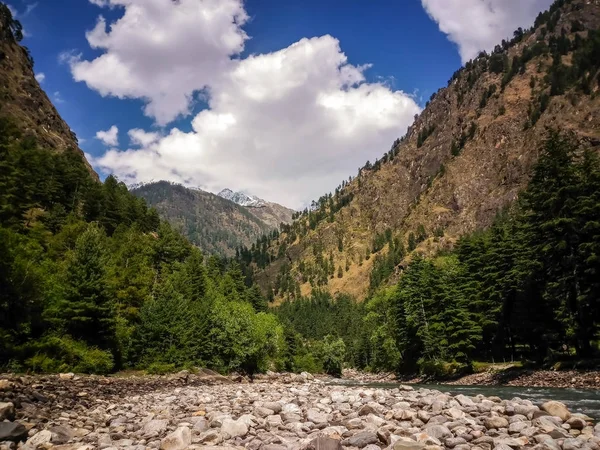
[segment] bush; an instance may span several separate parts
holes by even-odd
[[[147,373],[157,375],[161,375],[169,373],[172,373],[176,371],[176,366],[173,364],[164,363],[158,362],[154,362],[147,367],[146,370]]]
[[[114,359],[110,352],[101,350],[95,347],[89,347],[85,343],[74,340],[67,336],[61,337],[53,336],[49,336],[38,342],[33,343],[25,351],[34,355],[25,360],[25,368],[37,372],[47,372],[51,373],[66,372],[105,374],[110,372],[114,366]]]
[[[314,357],[311,353],[307,353],[303,355],[298,355],[294,356],[293,361],[293,366],[294,372],[299,373],[303,372],[316,373],[322,372],[322,368]]]

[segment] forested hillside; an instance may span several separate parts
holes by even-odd
[[[513,204],[528,183],[549,127],[571,133],[576,142],[596,148],[600,142],[599,52],[600,48],[600,4],[582,0],[558,0],[549,10],[539,15],[532,28],[516,30],[512,40],[500,42],[490,54],[484,52],[453,75],[446,88],[436,92],[405,135],[392,144],[391,149],[375,162],[367,162],[355,176],[343,181],[335,192],[325,195],[296,217],[294,223],[283,228],[280,236],[243,251],[241,261],[253,270],[264,292],[279,301],[307,296],[314,290],[349,294],[360,300],[367,298],[381,285],[397,280],[414,250],[433,257],[440,250],[452,248],[463,234],[490,228],[499,212]]]
[[[160,216],[166,220],[177,230],[207,254],[216,254],[227,257],[234,257],[237,248],[250,245],[263,235],[269,235],[277,228],[259,218],[254,212],[254,208],[247,208],[208,192],[162,181],[143,185],[132,190],[132,194],[144,199],[159,212]]]
[[[145,201],[130,194],[125,185],[110,175],[102,184],[79,150],[72,146],[77,138],[64,132],[64,124],[33,77],[32,64],[25,49],[16,44],[21,36],[21,27],[4,4],[0,4],[2,58],[0,62],[0,74],[6,91],[0,100],[0,285],[0,371],[75,372],[105,373],[131,367],[160,371],[198,364],[225,372],[236,370],[253,373],[280,356],[283,331],[276,317],[265,312],[267,304],[258,289],[248,285],[238,267],[215,256],[206,257],[185,238],[160,218],[156,210],[148,208]],[[21,93],[28,88],[32,99],[24,103]],[[54,122],[46,122],[44,111],[50,111]]]
[[[439,375],[471,369],[473,361],[507,361],[530,360],[538,363],[575,358],[584,359],[597,355],[600,328],[600,159],[597,151],[577,145],[569,138],[552,131],[547,138],[529,184],[516,205],[500,214],[489,229],[462,236],[452,251],[443,251],[430,258],[416,250],[396,285],[379,289],[364,303],[357,303],[345,296],[332,297],[326,293],[313,293],[312,297],[287,301],[275,310],[282,320],[310,340],[318,342],[328,335],[343,339],[346,364],[377,371],[382,370]]]

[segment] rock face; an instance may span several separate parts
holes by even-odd
[[[389,389],[331,386],[310,377],[290,376],[287,383],[273,377],[259,378],[252,384],[238,383],[206,384],[193,374],[134,380],[129,378],[77,377],[22,377],[10,382],[10,387],[0,392],[0,402],[16,404],[14,422],[0,422],[0,449],[14,449],[14,442],[25,441],[24,449],[67,450],[116,449],[139,450],[210,450],[225,449],[274,450],[441,450],[446,449],[469,450],[600,450],[600,429],[586,415],[571,413],[559,402],[546,402],[541,409],[528,400],[459,396],[455,397],[435,390],[404,387]],[[44,393],[44,402],[30,393],[39,391]]]
[[[10,29],[10,18],[0,15],[0,86],[2,86],[2,101],[0,105],[0,117],[10,117],[25,136],[33,136],[41,145],[49,150],[58,152],[69,151],[78,153],[85,162],[92,176],[98,180],[98,176],[91,167],[85,158],[83,151],[78,146],[78,142],[75,134],[61,117],[46,94],[41,88],[34,75],[33,64],[26,49],[16,42]]]
[[[504,74],[481,69],[474,63],[457,73],[447,85],[432,96],[427,106],[410,127],[403,139],[392,143],[393,152],[384,154],[390,148],[380,148],[382,157],[375,164],[362,167],[359,175],[341,189],[333,221],[325,214],[317,226],[304,215],[293,224],[294,232],[280,237],[267,251],[280,256],[259,273],[259,281],[264,288],[275,283],[282,270],[290,270],[290,278],[305,282],[301,286],[303,295],[311,290],[315,280],[304,268],[313,261],[317,247],[325,256],[333,252],[335,267],[349,263],[351,268],[341,279],[336,277],[317,287],[332,293],[348,293],[362,300],[369,292],[370,264],[362,264],[362,255],[371,250],[374,238],[390,229],[394,236],[406,243],[408,235],[423,226],[428,237],[416,250],[427,255],[451,246],[458,236],[491,226],[498,212],[514,202],[529,180],[548,127],[572,131],[583,146],[598,148],[600,140],[600,95],[581,95],[576,88],[551,98],[549,106],[533,126],[526,126],[530,108],[535,107],[537,92],[550,92],[546,78],[553,61],[551,54],[532,58],[524,70],[502,87]],[[564,34],[573,42],[579,32],[573,32],[572,23],[579,22],[587,31],[600,28],[600,3],[596,0],[571,0],[562,2],[559,21],[552,32],[542,25],[502,52],[501,56],[511,61],[542,41],[552,47],[552,40]],[[443,230],[445,236],[434,240],[435,230]],[[535,92],[529,85],[533,77],[537,82]],[[488,100],[481,101],[491,90],[496,93]],[[341,238],[344,250],[338,251]],[[382,249],[380,254],[384,257],[388,249]],[[569,62],[573,54],[563,56]],[[458,151],[459,141],[465,145]]]

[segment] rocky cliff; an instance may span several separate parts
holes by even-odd
[[[531,30],[517,30],[511,40],[501,42],[491,54],[483,53],[454,74],[446,87],[436,92],[402,139],[397,140],[379,161],[365,165],[350,183],[341,185],[335,194],[320,198],[315,209],[304,213],[277,239],[272,241],[267,252],[271,263],[264,268],[257,268],[257,277],[264,289],[273,287],[278,298],[304,294],[316,288],[355,295],[359,299],[368,295],[370,275],[376,255],[386,255],[388,237],[396,239],[411,250],[415,242],[422,253],[432,253],[445,246],[451,246],[461,234],[488,227],[502,209],[512,204],[526,185],[548,128],[556,128],[571,134],[584,145],[598,147],[600,143],[599,52],[600,1],[596,0],[558,0],[549,11],[540,14]],[[401,263],[396,269],[396,276],[401,270]]]
[[[83,151],[79,148],[77,138],[74,133],[61,117],[35,78],[33,67],[33,60],[27,48],[18,44],[22,37],[22,32],[19,22],[15,20],[7,6],[0,2],[0,117],[9,117],[21,131],[24,137],[30,136],[35,137],[37,142],[44,147],[57,152],[70,151],[78,152],[85,159]],[[97,175],[86,160],[89,170],[93,177],[98,179]]]

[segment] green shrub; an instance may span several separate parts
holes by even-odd
[[[168,373],[172,373],[176,371],[176,368],[174,364],[163,363],[159,362],[154,362],[147,367],[146,371],[150,374],[158,375],[162,375]]]
[[[318,362],[315,358],[312,353],[307,353],[303,355],[298,355],[294,356],[293,360],[293,364],[294,372],[298,373],[302,372],[317,373],[322,372],[322,368]]]
[[[54,373],[71,371],[78,373],[86,373],[105,374],[110,372],[114,366],[114,359],[110,352],[101,350],[95,347],[90,347],[81,341],[76,341],[69,337],[48,336],[41,340],[30,345],[25,351],[34,354],[25,361],[25,368],[37,372],[43,372]]]

